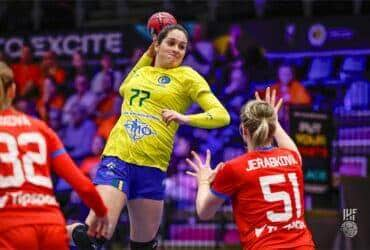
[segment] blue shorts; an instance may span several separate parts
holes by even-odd
[[[166,176],[166,173],[157,168],[141,166],[125,162],[116,157],[108,156],[103,156],[98,169],[94,180],[94,184],[99,185],[108,185],[113,186],[124,192],[129,200],[141,198],[156,200],[164,200],[165,189],[164,180]]]

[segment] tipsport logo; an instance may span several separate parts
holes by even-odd
[[[131,139],[132,140],[135,142],[147,136],[155,135],[155,133],[153,129],[147,124],[137,119],[133,120],[128,121],[124,124],[125,128]]]

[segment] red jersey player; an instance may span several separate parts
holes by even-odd
[[[239,231],[243,249],[291,249],[308,250],[315,249],[311,234],[307,227],[304,218],[303,191],[303,178],[301,157],[295,144],[279,124],[277,114],[282,102],[281,98],[275,106],[276,91],[270,97],[270,87],[266,92],[265,101],[262,101],[256,92],[256,100],[250,101],[241,109],[241,134],[248,147],[248,152],[224,164],[220,163],[213,171],[210,166],[210,151],[207,151],[206,164],[202,163],[198,155],[193,151],[194,161],[186,159],[195,172],[187,172],[196,177],[198,182],[198,191],[196,201],[196,209],[200,219],[210,219],[227,198],[231,198],[234,216]],[[273,138],[277,141],[278,148],[272,147]]]
[[[43,122],[15,110],[11,106],[11,102],[15,95],[15,85],[12,71],[5,63],[0,63],[0,249],[69,249],[67,233],[65,226],[65,222],[54,195],[50,175],[52,170],[67,181],[79,194],[85,203],[95,211],[98,217],[91,226],[91,230],[98,231],[98,235],[104,237],[108,227],[107,210],[101,198],[92,183],[77,168],[66,152],[57,135]]]

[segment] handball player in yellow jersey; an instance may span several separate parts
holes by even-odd
[[[227,111],[220,102],[213,94],[204,78],[190,67],[181,66],[188,44],[188,32],[180,25],[172,25],[166,27],[159,33],[157,38],[137,63],[124,81],[120,88],[120,93],[124,101],[122,105],[121,115],[111,132],[104,150],[102,159],[94,182],[105,203],[108,207],[108,217],[113,226],[109,232],[109,239],[112,235],[123,207],[127,205],[129,214],[130,226],[130,249],[156,249],[156,235],[159,228],[163,209],[164,189],[163,181],[166,176],[166,172],[172,151],[175,134],[180,124],[210,129],[229,125],[230,117]],[[72,224],[69,229],[76,244],[80,246],[86,243],[86,225],[78,224]],[[198,114],[184,115],[189,106],[195,102],[205,111]],[[92,210],[85,222],[88,226],[96,215]],[[151,66],[154,57],[154,66]],[[95,234],[89,231],[90,236]]]

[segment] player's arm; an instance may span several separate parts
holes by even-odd
[[[66,180],[73,188],[79,195],[86,205],[94,210],[98,217],[104,217],[107,213],[107,209],[103,202],[103,201],[92,183],[77,167],[64,148],[62,143],[57,135],[46,125],[42,124],[41,130],[42,129],[47,140],[48,150],[50,154],[52,170],[59,176]]]
[[[181,114],[173,110],[166,109],[162,111],[162,117],[164,121],[168,124],[174,121],[180,124],[190,125],[196,127],[209,129],[222,127],[228,125],[230,122],[230,117],[226,109],[222,105],[216,97],[209,91],[206,91],[199,94],[199,97],[196,98],[196,101],[201,107],[204,111],[203,113],[187,115]]]
[[[213,218],[218,210],[224,202],[225,200],[222,196],[218,196],[211,190],[210,183],[208,182],[201,182],[203,183],[198,183],[198,190],[196,200],[196,209],[198,216],[201,220],[209,220]]]
[[[214,95],[212,92],[209,91],[200,93],[195,100],[204,111],[203,113],[187,115],[189,122],[188,124],[192,126],[197,127],[209,129],[222,127],[228,125],[230,122],[230,115],[224,107],[220,102]]]
[[[107,213],[107,209],[102,200],[95,187],[89,179],[80,171],[66,152],[63,148],[56,151],[52,153],[52,164],[54,172],[59,176],[66,180],[73,188],[78,194],[86,205],[94,210],[94,211],[98,217],[104,217]]]
[[[196,211],[200,219],[204,220],[208,220],[214,217],[215,214],[224,202],[227,196],[217,192],[211,189],[211,184],[215,177],[219,171],[224,165],[223,163],[218,164],[218,166],[214,169],[210,168],[210,163],[211,157],[208,149],[205,163],[203,164],[200,159],[197,153],[193,152],[192,153],[194,160],[186,159],[186,160],[193,170],[193,172],[188,171],[187,174],[197,177],[198,189],[196,199]]]
[[[271,91],[269,86],[266,91],[265,100],[268,103],[274,108],[276,116],[276,128],[274,136],[274,138],[278,146],[282,148],[286,148],[291,150],[297,153],[298,157],[301,162],[301,156],[299,151],[295,143],[292,138],[288,135],[282,127],[279,121],[278,116],[278,112],[282,104],[282,99],[280,99],[276,104],[276,90],[273,90],[271,94]],[[257,91],[255,94],[257,100],[261,100]]]
[[[128,82],[135,73],[136,71],[145,66],[150,66],[152,63],[155,56],[155,52],[154,47],[155,42],[154,40],[147,50],[141,57],[129,73],[126,77],[122,85],[121,86],[126,82]],[[123,97],[122,92],[120,88],[120,92]]]

